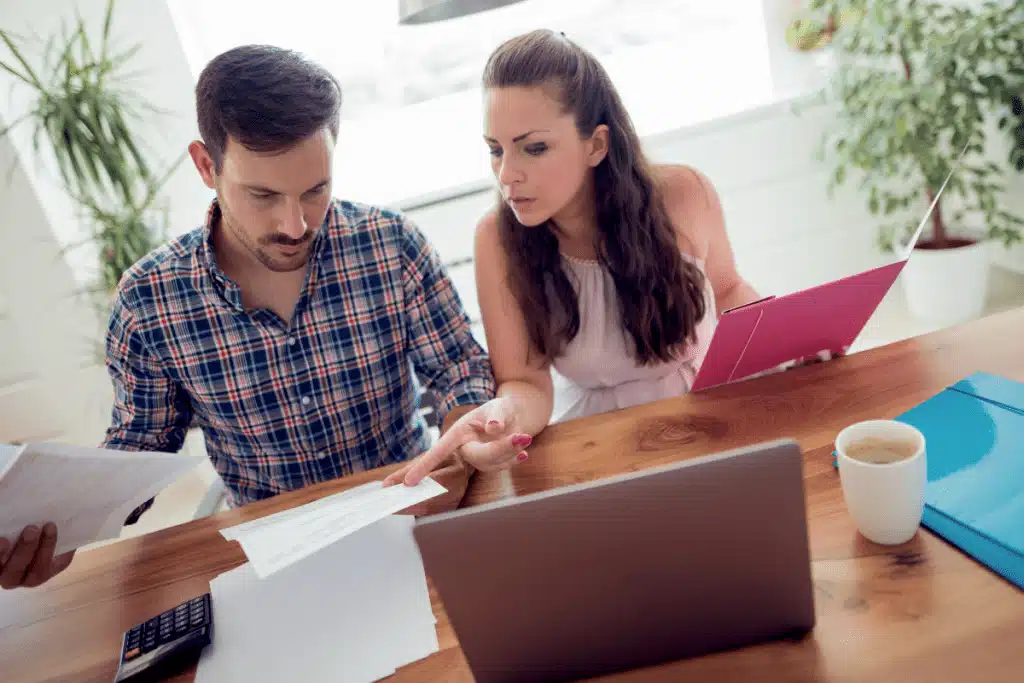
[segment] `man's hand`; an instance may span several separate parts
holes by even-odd
[[[517,432],[515,426],[514,402],[507,398],[496,398],[464,414],[449,428],[429,450],[386,478],[384,484],[388,486],[402,482],[411,486],[418,484],[423,478],[446,463],[460,460],[479,471],[493,471],[507,468],[528,458],[525,449],[532,441],[531,435]]]
[[[19,587],[36,587],[48,581],[68,567],[74,557],[75,551],[71,551],[62,555],[54,556],[57,540],[57,530],[55,524],[47,523],[41,530],[34,526],[26,527],[19,538],[13,545],[6,539],[0,538],[0,588],[11,589]]]

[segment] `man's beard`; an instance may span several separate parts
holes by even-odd
[[[291,272],[303,268],[307,265],[309,256],[309,245],[315,235],[315,231],[309,231],[301,238],[296,240],[280,234],[273,234],[262,237],[258,242],[254,241],[239,225],[222,201],[220,205],[222,225],[265,267],[274,272]],[[272,252],[276,245],[299,247],[300,251],[296,256],[289,258],[276,257]]]

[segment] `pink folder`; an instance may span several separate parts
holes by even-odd
[[[770,297],[726,311],[719,318],[715,332],[691,390],[696,391],[738,380],[773,369],[781,364],[825,352],[839,353],[853,343],[904,267],[923,229],[951,176],[951,170],[908,244],[902,250],[898,261],[781,297]]]

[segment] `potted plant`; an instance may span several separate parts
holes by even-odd
[[[120,51],[114,51],[110,38],[115,1],[108,0],[99,40],[90,39],[85,23],[77,13],[73,24],[42,44],[39,60],[32,59],[32,41],[0,28],[0,39],[10,56],[0,60],[0,69],[15,77],[15,84],[32,90],[31,107],[6,128],[0,130],[0,138],[22,123],[33,126],[33,148],[38,153],[44,141],[52,150],[62,185],[82,213],[88,237],[72,247],[91,246],[98,256],[96,283],[89,291],[98,294],[104,310],[124,271],[164,240],[166,217],[157,202],[161,188],[185,155],[159,173],[152,169],[131,125],[141,120],[144,114],[161,113],[127,87],[129,75],[126,71],[141,46],[137,44]]]
[[[1009,109],[1014,94],[1024,91],[1024,8],[1020,2],[986,2],[967,5],[925,0],[813,0],[812,8],[834,15],[856,15],[832,35],[837,67],[824,98],[835,105],[836,116],[823,141],[822,156],[835,162],[828,191],[858,175],[870,214],[886,218],[879,234],[879,246],[890,251],[906,243],[952,168],[957,167],[936,206],[901,278],[912,315],[944,326],[971,319],[983,313],[990,263],[989,244],[1009,245],[1021,240],[1024,219],[1002,206],[1006,167],[991,161],[985,139],[994,119]]]

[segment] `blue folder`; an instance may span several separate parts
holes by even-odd
[[[986,373],[976,373],[964,379],[896,418],[919,429],[926,438],[928,474],[923,525],[1018,587],[1024,589],[1024,384]]]

